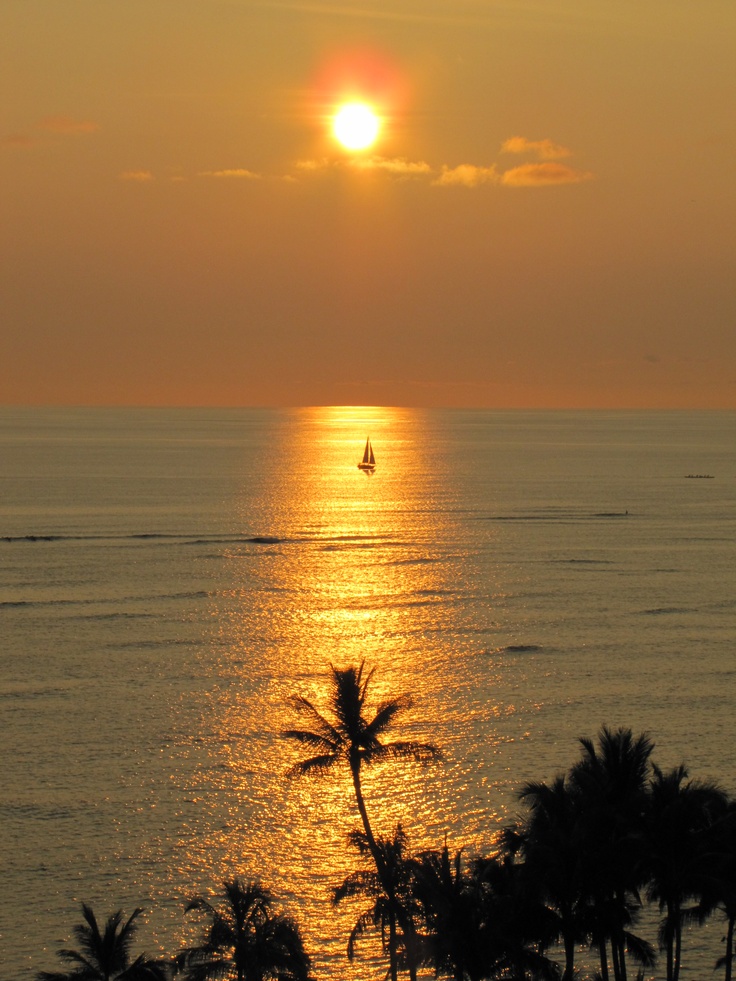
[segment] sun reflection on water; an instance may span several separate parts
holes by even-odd
[[[295,911],[318,958],[317,977],[363,978],[384,976],[385,962],[360,959],[351,967],[344,958],[347,937],[361,903],[332,908],[330,893],[360,861],[347,845],[347,833],[360,824],[348,772],[336,772],[322,780],[288,780],[285,775],[295,751],[279,734],[294,723],[286,702],[297,691],[324,708],[330,663],[342,667],[364,661],[375,670],[372,703],[408,691],[417,702],[393,737],[436,742],[444,748],[471,719],[448,719],[446,647],[457,589],[457,562],[448,562],[446,544],[455,533],[446,489],[428,464],[426,446],[427,425],[422,413],[398,408],[330,408],[295,410],[272,434],[263,472],[251,477],[261,483],[258,496],[245,487],[239,521],[245,539],[226,550],[227,585],[213,601],[211,645],[208,654],[216,665],[217,684],[211,693],[203,738],[203,784],[215,788],[208,797],[191,787],[193,832],[184,848],[182,875],[212,886],[228,874],[258,875]],[[453,848],[463,845],[457,807],[447,797],[444,781],[448,764],[423,769],[401,762],[365,771],[364,788],[375,832],[389,836],[401,821],[414,849],[441,846],[445,831],[456,836]],[[378,461],[375,473],[367,476],[356,468],[369,435]],[[451,794],[467,794],[468,778],[460,776]],[[469,795],[470,812],[482,806]]]

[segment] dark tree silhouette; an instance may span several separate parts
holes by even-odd
[[[566,950],[563,981],[573,980],[576,947],[589,941],[590,911],[586,889],[580,797],[563,776],[558,776],[551,785],[538,782],[527,783],[518,794],[530,811],[526,820],[506,830],[504,836],[505,847],[513,853],[519,852],[525,861],[527,872],[537,883],[545,902],[554,913],[554,932]]]
[[[649,899],[659,904],[660,912],[664,913],[659,932],[660,947],[666,951],[666,981],[679,981],[682,952],[682,926],[689,922],[702,922],[704,915],[703,899],[713,890],[711,856],[715,846],[712,831],[714,823],[725,810],[727,796],[714,784],[701,781],[688,780],[688,770],[681,764],[665,774],[655,764],[650,789],[644,862],[648,880],[647,894]],[[698,904],[686,909],[685,902],[699,900]]]
[[[399,716],[412,707],[413,701],[407,694],[393,697],[378,704],[372,717],[366,714],[369,688],[374,671],[365,672],[363,663],[343,669],[331,667],[329,700],[330,716],[320,712],[311,701],[299,695],[290,698],[291,705],[304,717],[309,728],[286,730],[284,735],[306,747],[312,755],[294,765],[288,773],[293,776],[321,775],[343,765],[350,773],[366,842],[374,862],[378,877],[388,897],[391,892],[391,875],[370,823],[362,788],[361,776],[362,768],[397,759],[408,759],[424,764],[440,759],[440,751],[431,744],[412,741],[382,742]],[[411,937],[411,924],[405,920],[399,905],[393,912],[408,944]],[[396,949],[391,952],[391,978],[395,981],[397,974]]]
[[[280,981],[310,981],[310,960],[305,951],[298,926],[292,918],[272,911],[273,897],[258,881],[244,881],[238,878],[224,883],[223,902],[217,907],[204,897],[197,896],[187,905],[187,911],[201,912],[209,922],[202,943],[182,952],[177,959],[177,966],[189,981],[207,981],[211,979],[232,979],[236,981],[266,981],[271,978]]]
[[[734,946],[734,935],[736,927],[736,800],[728,799],[725,813],[714,829],[714,857],[716,866],[712,890],[704,899],[708,912],[719,910],[726,921],[725,954],[716,961],[716,969],[724,968],[724,981],[731,981],[733,972],[733,964],[736,953]]]
[[[484,905],[482,887],[477,879],[463,870],[460,850],[452,860],[446,843],[440,851],[428,850],[417,856],[413,863],[413,891],[426,932],[425,937],[426,961],[434,967],[436,976],[450,976],[456,981],[480,981],[484,975],[485,962],[483,929]]]
[[[645,733],[635,738],[630,729],[619,728],[616,732],[604,727],[599,732],[597,748],[590,739],[580,739],[582,756],[569,773],[570,786],[579,797],[581,820],[581,842],[585,865],[585,891],[592,899],[592,918],[590,929],[593,943],[599,951],[602,980],[608,981],[609,973],[607,949],[610,941],[611,959],[615,981],[627,981],[626,952],[643,965],[653,965],[656,955],[652,946],[628,930],[635,922],[641,906],[639,891],[644,883],[642,868],[642,848],[644,817],[647,806],[647,790],[653,744]]]
[[[391,839],[378,836],[376,843],[381,855],[385,876],[381,879],[374,867],[359,869],[349,874],[333,894],[333,902],[337,905],[346,898],[367,897],[372,901],[372,905],[361,913],[349,937],[348,948],[348,959],[354,959],[356,940],[372,926],[380,930],[385,952],[395,951],[396,957],[414,976],[421,960],[420,941],[415,928],[417,906],[412,886],[412,864],[408,852],[408,839],[400,824]],[[354,831],[349,838],[362,856],[372,860],[372,854],[364,832]],[[403,923],[401,943],[397,935],[397,918]]]
[[[482,955],[484,962],[484,978],[512,979],[516,981],[531,979],[558,979],[560,970],[544,953],[556,937],[556,924],[554,915],[545,904],[538,884],[527,868],[507,854],[478,860],[474,863],[473,874],[481,886],[483,915],[481,926]]]
[[[90,906],[82,904],[84,922],[74,927],[74,933],[79,949],[61,949],[56,956],[70,966],[68,971],[37,973],[37,981],[165,981],[167,974],[165,964],[148,958],[143,954],[132,960],[131,947],[137,928],[136,921],[143,909],[137,908],[127,920],[123,921],[123,911],[119,910],[108,918],[103,928],[99,927],[95,914]]]

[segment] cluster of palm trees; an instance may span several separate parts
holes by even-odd
[[[122,910],[112,914],[101,929],[92,909],[84,904],[82,908],[84,922],[74,929],[79,948],[58,950],[58,957],[70,967],[67,971],[38,973],[36,981],[169,981],[174,976],[186,981],[207,981],[219,978],[239,981],[310,981],[310,959],[306,953],[298,926],[292,918],[275,910],[272,894],[256,880],[246,881],[237,878],[224,883],[224,893],[217,905],[202,896],[195,897],[185,909],[203,914],[206,923],[200,943],[184,950],[172,958],[154,959],[141,954],[134,959],[131,950],[141,909],[137,909],[124,922]]]
[[[684,765],[663,772],[652,761],[653,744],[645,734],[635,737],[629,729],[602,729],[596,741],[580,739],[581,758],[551,783],[531,782],[519,791],[524,815],[498,833],[494,854],[467,862],[447,847],[413,853],[401,824],[387,837],[374,831],[362,787],[363,768],[396,759],[410,759],[426,765],[441,759],[440,751],[430,743],[386,740],[390,728],[412,703],[406,695],[388,699],[368,710],[372,673],[362,665],[331,669],[328,707],[324,712],[300,694],[290,701],[302,724],[283,733],[308,751],[289,771],[292,776],[322,775],[342,766],[351,777],[361,826],[349,837],[362,862],[334,891],[333,903],[357,898],[365,901],[348,939],[347,956],[354,959],[364,933],[374,931],[380,937],[391,981],[406,972],[413,981],[421,974],[461,981],[571,981],[585,970],[603,981],[642,979],[664,953],[657,975],[679,981],[683,959],[683,928],[720,914],[725,923],[724,952],[715,965],[731,981],[736,917],[736,802],[713,783],[690,778]],[[296,922],[273,909],[272,895],[257,882],[229,881],[219,908],[200,896],[187,908],[204,914],[208,925],[201,942],[166,963],[128,956],[137,910],[125,924],[118,912],[100,932],[90,909],[83,907],[86,924],[76,930],[83,952],[64,950],[58,955],[74,967],[67,973],[37,975],[40,981],[159,981],[178,972],[188,981],[229,978],[235,981],[309,981],[310,966]],[[637,933],[646,904],[660,911],[657,949]],[[112,956],[110,969],[89,972],[90,951],[114,949],[116,937],[126,956]],[[583,969],[575,959],[586,957]]]

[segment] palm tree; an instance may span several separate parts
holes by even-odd
[[[509,855],[500,854],[475,860],[473,874],[481,886],[483,899],[483,914],[481,926],[482,951],[485,964],[484,978],[512,979],[518,981],[559,978],[559,968],[544,953],[557,935],[555,914],[545,905],[539,884],[526,866]]]
[[[203,897],[197,896],[187,905],[187,911],[198,911],[210,920],[202,944],[183,951],[177,959],[177,967],[185,972],[187,981],[206,981],[213,978],[237,981],[266,981],[271,978],[280,981],[309,981],[310,960],[305,951],[298,926],[291,917],[272,912],[273,898],[270,892],[257,881],[246,881],[237,878],[224,882],[224,902],[219,909]]]
[[[716,842],[715,852],[719,866],[718,873],[714,878],[714,890],[708,902],[708,911],[715,908],[721,911],[727,924],[725,939],[726,948],[724,955],[716,962],[716,968],[724,967],[724,981],[732,981],[733,965],[736,954],[734,941],[736,929],[736,800],[728,799],[726,812],[715,828]]]
[[[396,951],[397,960],[402,958],[413,977],[420,959],[419,942],[415,927],[417,905],[412,892],[412,864],[407,852],[408,838],[400,824],[391,839],[378,837],[377,842],[385,872],[384,882],[373,868],[360,869],[350,873],[333,893],[333,902],[336,906],[345,899],[363,895],[372,900],[372,905],[359,915],[348,940],[348,959],[354,960],[356,940],[372,926],[381,930],[384,951]],[[356,830],[350,836],[351,841],[363,857],[373,858],[365,834]],[[401,946],[397,935],[397,918],[399,911],[403,929]]]
[[[682,764],[665,773],[655,765],[650,788],[645,858],[646,869],[649,880],[647,893],[650,900],[658,902],[660,910],[665,914],[660,926],[660,946],[667,951],[667,981],[678,981],[681,964],[682,923],[702,921],[707,913],[702,901],[712,890],[712,857],[714,849],[713,830],[714,822],[726,809],[726,796],[716,785],[709,782],[688,780],[688,771]],[[685,902],[698,899],[702,903],[687,910],[682,907]]]
[[[636,921],[641,905],[639,890],[644,882],[641,847],[646,809],[650,758],[654,745],[645,733],[634,739],[631,730],[621,728],[616,731],[603,727],[599,734],[597,748],[590,739],[581,739],[582,756],[569,773],[570,786],[578,796],[581,816],[582,853],[585,857],[586,892],[591,896],[593,917],[590,927],[594,945],[599,949],[602,981],[609,978],[607,947],[609,940],[615,981],[627,981],[626,956],[627,949],[640,964],[653,964],[655,955],[652,947],[626,929]]]
[[[477,878],[463,871],[460,850],[452,859],[446,842],[441,851],[431,850],[423,852],[413,860],[413,893],[419,908],[419,913],[427,931],[425,942],[427,950],[426,960],[434,967],[436,976],[450,976],[456,981],[480,981],[484,975],[483,927],[484,917],[482,889]]]
[[[131,947],[137,928],[136,921],[143,909],[137,908],[127,920],[123,923],[123,911],[119,910],[108,918],[104,927],[101,931],[91,907],[83,903],[82,910],[84,922],[75,926],[74,933],[80,949],[63,949],[58,952],[58,958],[70,965],[69,971],[37,973],[37,981],[166,981],[167,971],[163,963],[149,959],[143,954],[132,960]]]
[[[545,901],[554,912],[557,937],[563,942],[565,953],[565,965],[563,981],[573,981],[576,946],[589,940],[590,911],[585,883],[582,838],[580,797],[563,776],[558,776],[551,785],[540,782],[528,782],[519,793],[519,797],[527,806],[530,812],[525,821],[507,829],[504,834],[505,846],[512,854],[518,852],[523,856],[528,873],[539,883]]]
[[[411,708],[413,701],[408,695],[402,695],[380,702],[371,718],[366,717],[367,698],[374,669],[365,674],[363,661],[359,666],[350,666],[342,670],[331,665],[330,707],[332,712],[328,717],[318,710],[312,702],[300,695],[292,697],[291,704],[307,721],[311,728],[286,730],[283,735],[307,747],[312,754],[289,769],[290,776],[322,775],[340,766],[346,766],[350,773],[365,838],[376,868],[377,874],[385,892],[390,896],[391,878],[384,855],[371,826],[362,789],[361,774],[363,768],[390,760],[409,759],[426,764],[440,758],[439,750],[431,744],[412,741],[383,742],[383,738],[401,713]],[[395,914],[407,942],[411,935],[411,925],[405,921],[401,910],[397,907]],[[395,981],[397,974],[395,950],[391,952],[391,978]]]

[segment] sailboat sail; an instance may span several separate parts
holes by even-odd
[[[362,461],[358,464],[358,468],[367,472],[372,472],[375,468],[375,459],[370,439],[368,437],[366,444]]]

